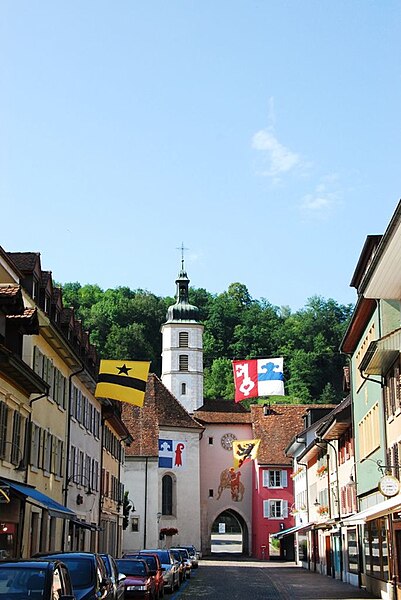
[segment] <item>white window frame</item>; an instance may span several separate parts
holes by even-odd
[[[274,469],[265,469],[262,474],[263,479],[262,486],[271,489],[280,489],[288,487],[288,475],[286,470]],[[270,477],[271,473],[275,473],[274,478],[279,480],[279,485],[271,485]]]
[[[268,500],[263,500],[263,517],[271,519],[279,519],[281,520],[288,517],[288,501],[280,499],[272,499]],[[277,514],[277,508],[279,502],[279,514]]]

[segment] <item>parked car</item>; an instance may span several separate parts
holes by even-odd
[[[188,551],[184,548],[179,547],[175,548],[171,548],[171,550],[176,551],[179,553],[183,565],[184,571],[184,577],[188,580],[191,576],[192,568],[192,564]]]
[[[122,558],[116,560],[119,571],[124,573],[126,577],[124,581],[125,589],[125,598],[127,599],[156,600],[156,587],[154,579],[151,575],[149,568],[145,560],[143,559]]]
[[[172,554],[168,549],[144,549],[139,552],[139,554],[145,554],[154,553],[159,556],[163,572],[164,588],[171,592],[179,588],[180,584],[179,575],[179,566]]]
[[[125,577],[123,573],[120,573],[114,557],[109,554],[105,553],[100,553],[100,555],[103,560],[105,564],[107,574],[110,578],[112,582],[113,586],[113,600],[124,600],[125,587],[124,582]]]
[[[8,560],[0,561],[0,598],[4,600],[20,599],[24,598],[28,599],[53,600],[56,598],[60,600],[77,600],[74,594],[71,580],[69,572],[65,564],[58,560],[32,559],[28,560],[22,559]]]
[[[123,558],[133,558],[145,560],[148,565],[150,572],[151,576],[154,577],[155,582],[156,586],[156,596],[158,600],[161,600],[164,596],[164,583],[162,566],[160,560],[159,555],[154,553],[143,554],[133,553],[127,553],[123,555]]]
[[[99,554],[87,552],[51,552],[35,555],[41,558],[53,558],[61,560],[67,566],[70,573],[76,600],[113,600],[113,587],[111,579],[107,575],[105,564]]]
[[[180,584],[181,585],[185,578],[185,567],[184,562],[180,553],[179,550],[177,550],[170,548],[170,551],[178,565],[179,576],[179,580]]]
[[[192,568],[196,569],[199,565],[198,566],[198,561],[200,557],[200,553],[196,550],[195,546],[191,545],[181,545],[180,548],[183,548],[187,550],[189,554],[192,564]]]

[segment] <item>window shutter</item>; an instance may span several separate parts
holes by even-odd
[[[286,470],[282,470],[281,473],[281,485],[284,489],[285,488],[288,486],[287,472]]]
[[[39,376],[43,378],[43,355],[42,353],[37,346],[34,346],[34,351],[33,368],[34,372],[38,374]]]
[[[397,364],[394,369],[395,382],[396,404],[397,408],[401,407],[400,388],[400,371],[399,364]]]
[[[268,500],[264,500],[263,503],[263,517],[265,518],[269,518],[270,516],[270,505]]]
[[[262,474],[262,478],[263,484],[262,482],[263,487],[269,487],[269,471],[265,470],[263,470]]]
[[[282,516],[283,518],[287,518],[288,516],[288,501],[286,500],[282,500]]]

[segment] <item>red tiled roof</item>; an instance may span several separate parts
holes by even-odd
[[[146,388],[144,404],[142,408],[125,403],[122,407],[122,419],[134,440],[126,450],[127,456],[158,456],[158,447],[159,429],[163,427],[201,430],[202,428],[162,383],[158,377],[151,373],[148,377]]]
[[[252,405],[251,409],[253,433],[254,439],[261,439],[261,442],[258,454],[258,460],[259,464],[268,465],[292,465],[291,458],[285,455],[285,450],[297,432],[304,430],[304,424],[303,417],[309,408],[319,406],[306,404],[300,405],[293,405],[273,404],[269,406],[269,414],[264,415],[263,406],[257,405]]]
[[[7,315],[7,319],[29,319],[35,315],[37,314],[37,309],[36,307],[34,308],[24,308],[23,312],[20,314],[9,314]]]
[[[251,415],[250,411],[240,404],[232,401],[222,400],[206,400],[203,406],[194,412],[194,418],[202,424],[225,423],[245,423],[247,424],[251,423]]]
[[[12,284],[5,286],[0,286],[0,299],[7,298],[16,297],[20,292],[20,286],[18,285],[10,285]]]

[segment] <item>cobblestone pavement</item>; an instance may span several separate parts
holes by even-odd
[[[360,589],[345,583],[301,568],[291,563],[277,563],[247,560],[233,560],[220,558],[216,560],[212,559],[201,560],[199,568],[195,570],[191,579],[184,584],[171,600],[287,600],[349,600],[358,599],[373,600],[377,597],[371,595]]]

